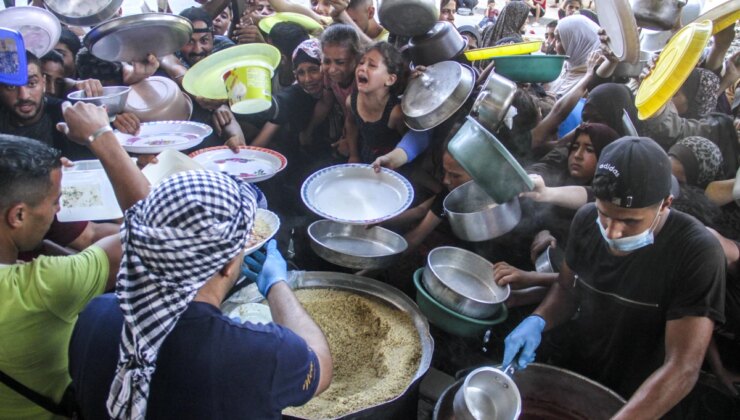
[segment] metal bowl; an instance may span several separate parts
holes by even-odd
[[[290,279],[292,289],[333,289],[356,293],[374,299],[381,301],[409,315],[418,332],[421,346],[421,355],[418,368],[415,375],[406,388],[396,398],[373,406],[360,408],[355,412],[347,414],[344,418],[366,419],[371,418],[383,419],[392,418],[410,418],[398,412],[411,403],[414,413],[416,413],[418,385],[430,366],[434,349],[434,342],[431,336],[427,319],[412,300],[397,289],[374,279],[344,273],[328,272],[291,272]],[[229,298],[222,306],[222,311],[227,314],[240,304],[250,302],[258,303],[264,301],[255,284],[250,284]]]
[[[411,79],[403,96],[401,104],[406,125],[413,130],[421,131],[430,129],[444,122],[460,109],[472,92],[475,84],[475,73],[473,69],[453,61],[444,61],[428,67],[419,77]]]
[[[128,86],[109,86],[107,87],[103,87],[103,95],[94,97],[86,97],[85,92],[81,90],[69,93],[67,97],[70,101],[91,103],[96,105],[105,107],[109,117],[112,117],[124,111],[128,95],[132,88]]]
[[[505,78],[497,74],[492,72],[489,76],[471,109],[470,115],[474,117],[483,126],[491,132],[496,132],[501,122],[504,118],[512,102],[517,89],[516,84]]]
[[[508,297],[510,293],[510,286],[500,287],[494,281],[494,271],[493,266],[490,262],[474,253],[456,247],[439,247],[432,250],[427,257],[427,263],[424,270],[422,281],[428,292],[441,303],[451,309],[463,315],[479,319],[485,319],[490,317],[500,310],[502,304]]]
[[[435,24],[438,20],[440,11],[438,3],[433,0],[380,0],[378,7],[378,15],[381,25],[392,33],[403,36],[414,36],[423,34],[429,31]]]
[[[462,386],[456,392],[453,402],[455,418],[462,420],[476,420],[480,419],[495,420],[512,420],[517,419],[522,409],[522,398],[516,383],[510,376],[509,372],[493,367],[485,366],[474,370],[467,375]]]
[[[403,237],[387,229],[377,226],[369,229],[361,225],[349,225],[327,220],[320,220],[311,224],[308,229],[312,249],[322,258],[336,265],[356,269],[380,269],[388,267],[400,257],[407,247],[407,242]]]
[[[616,66],[612,76],[619,77],[639,77],[647,64],[650,58],[651,53],[647,51],[640,51],[639,58],[637,62],[633,64],[626,61],[619,62]]]
[[[444,61],[453,59],[464,51],[466,47],[466,41],[451,22],[443,21],[439,21],[425,34],[413,37],[409,41],[408,45],[412,61],[416,65],[428,66],[434,64]]]
[[[93,26],[105,21],[114,16],[122,4],[124,0],[45,0],[44,4],[60,21],[70,25],[81,26]]]
[[[513,229],[519,222],[521,218],[521,210],[518,198],[514,197],[506,203],[498,204],[474,181],[469,181],[450,192],[442,203],[454,234],[459,238],[466,241],[476,242],[489,240],[504,235]]]
[[[544,273],[558,273],[564,259],[564,255],[563,251],[556,247],[548,246],[537,258],[535,261],[535,268],[537,272]]]

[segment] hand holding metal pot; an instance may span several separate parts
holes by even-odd
[[[523,369],[535,359],[535,352],[541,341],[541,336],[547,322],[541,317],[537,315],[531,315],[523,320],[506,338],[504,342],[505,346],[504,355],[502,365],[507,366],[515,362],[514,359],[518,355],[516,363],[518,369]]]

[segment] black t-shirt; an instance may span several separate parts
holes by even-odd
[[[306,92],[297,84],[293,84],[287,88],[277,93],[273,97],[273,105],[271,118],[269,118],[272,123],[279,125],[290,125],[291,131],[298,133],[304,129],[308,124],[313,114],[314,108],[318,100]]]
[[[597,211],[594,204],[588,204],[579,210],[573,221],[566,254],[567,263],[577,275],[576,290],[579,300],[579,310],[573,324],[576,339],[571,352],[572,359],[568,367],[574,368],[628,398],[649,375],[661,366],[664,360],[665,322],[688,316],[707,317],[717,322],[724,322],[725,256],[717,240],[694,218],[676,210],[671,210],[665,223],[652,245],[637,250],[625,256],[616,256],[610,253],[596,223]]]
[[[22,126],[18,126],[11,121],[13,117],[10,111],[0,107],[0,133],[16,135],[38,140],[47,145],[61,150],[63,156],[73,160],[90,159],[95,159],[94,155],[85,147],[77,144],[67,139],[65,135],[56,129],[56,124],[64,121],[61,109],[62,100],[56,98],[46,97],[42,117],[36,122],[30,125]]]

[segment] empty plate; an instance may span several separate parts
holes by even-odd
[[[363,164],[344,164],[330,167],[317,171],[306,179],[301,188],[301,197],[310,210],[324,218],[338,222],[352,224],[375,224],[396,216],[408,208],[413,200],[414,194],[410,183],[399,174],[383,167],[380,173],[375,173],[371,165]]]
[[[237,176],[248,182],[260,182],[271,178],[287,166],[287,159],[281,154],[270,149],[250,146],[241,146],[239,153],[235,153],[226,146],[219,146],[198,150],[189,156],[209,170],[224,172]]]
[[[99,160],[76,161],[73,167],[63,168],[61,186],[60,210],[57,215],[58,221],[67,222],[116,219],[123,216],[115,195],[113,188]]]

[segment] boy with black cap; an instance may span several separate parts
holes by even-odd
[[[562,332],[573,336],[558,364],[577,371],[606,385],[630,400],[614,418],[656,418],[669,414],[678,414],[678,410],[668,412],[685,397],[694,386],[712,333],[714,322],[724,322],[724,292],[725,262],[720,245],[697,220],[671,208],[671,164],[665,152],[650,138],[624,137],[605,147],[598,162],[593,184],[596,202],[582,207],[573,219],[565,262],[558,280],[534,314],[523,321],[505,340],[504,365],[516,361],[521,369],[534,360],[534,351],[539,346],[542,331],[569,322]]]

